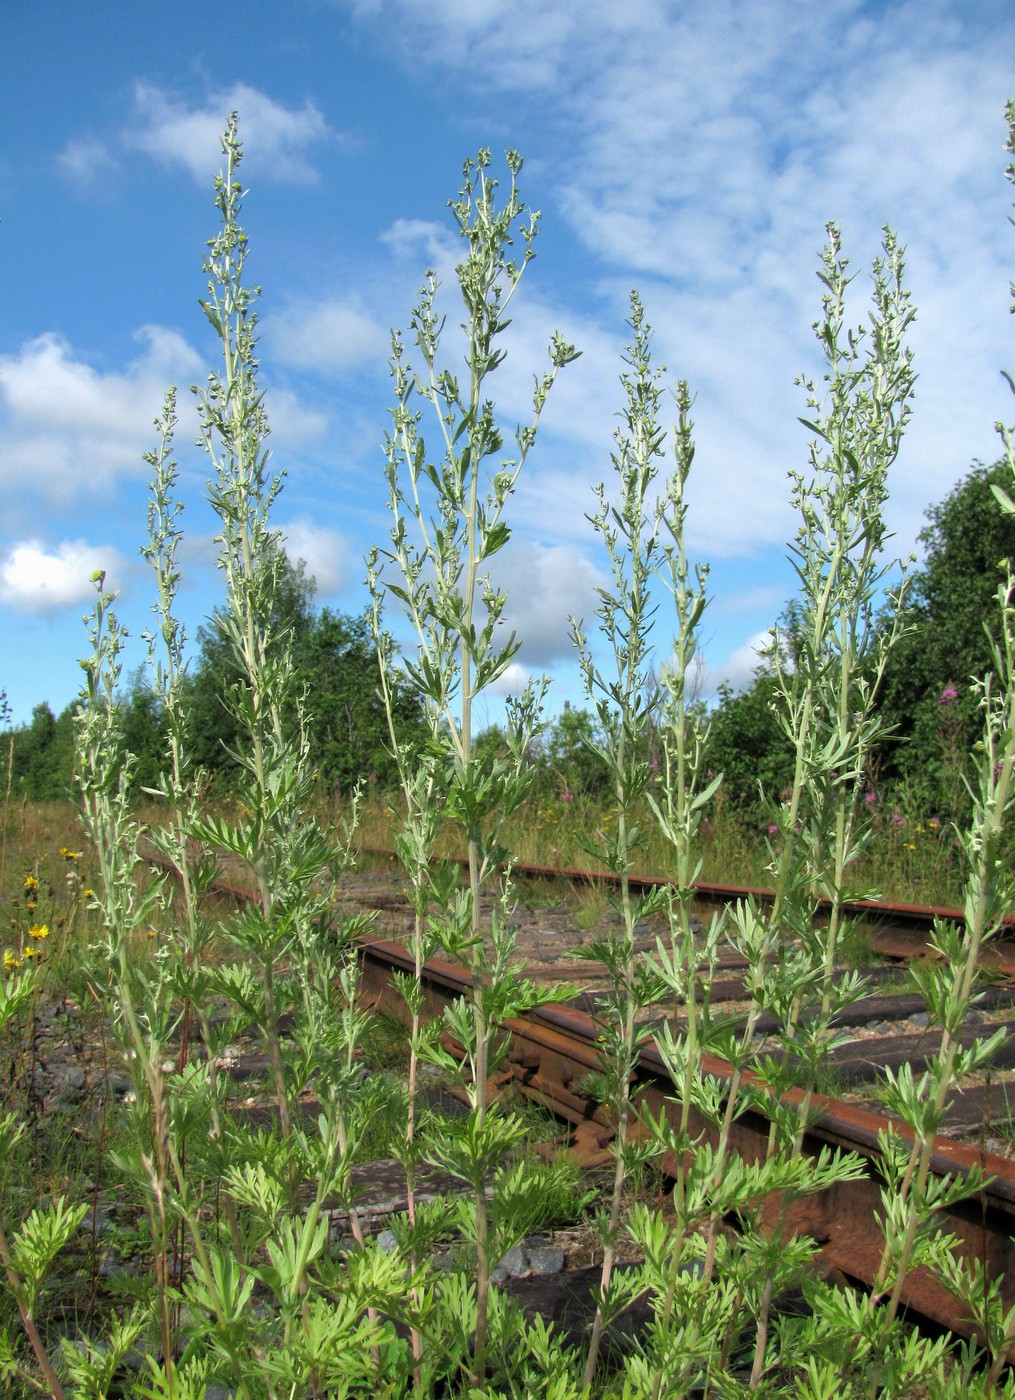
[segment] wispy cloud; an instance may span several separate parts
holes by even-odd
[[[87,599],[93,592],[92,575],[100,569],[111,578],[125,569],[124,557],[112,545],[93,545],[79,539],[48,547],[35,539],[14,545],[0,564],[0,600],[17,611],[38,615],[60,612]]]
[[[106,144],[97,138],[86,137],[71,140],[56,157],[57,165],[61,173],[82,188],[89,188],[116,172],[120,166],[117,158]]]
[[[271,432],[271,452],[280,454],[300,449],[320,442],[326,435],[329,425],[329,414],[322,408],[316,407],[287,388],[272,384],[267,390],[265,400]]]
[[[327,123],[318,107],[308,99],[299,109],[288,108],[259,90],[241,83],[209,96],[197,106],[153,83],[136,82],[133,92],[133,114],[121,137],[124,144],[168,165],[183,166],[199,183],[206,184],[209,172],[221,165],[220,138],[231,111],[239,112],[248,168],[277,183],[312,184],[320,177],[308,154],[315,148],[338,139],[338,135]]]
[[[446,225],[431,220],[400,218],[380,234],[380,241],[390,249],[396,259],[401,262],[412,261],[414,265],[433,270],[442,278],[451,274],[462,255],[462,243]]]
[[[407,61],[453,72],[484,111],[509,93],[540,102],[539,179],[601,268],[592,317],[618,311],[630,283],[640,283],[663,357],[697,394],[698,452],[689,525],[702,552],[729,554],[786,538],[786,470],[806,465],[806,440],[795,420],[805,404],[792,385],[795,375],[822,371],[810,328],[821,307],[815,270],[828,218],[840,221],[851,266],[859,271],[849,320],[866,320],[864,269],[878,252],[881,226],[892,223],[909,251],[910,282],[921,314],[911,336],[919,375],[918,412],[896,473],[890,522],[907,549],[927,503],[942,494],[972,457],[994,451],[990,425],[1007,408],[996,368],[1006,362],[1009,338],[1004,291],[1011,262],[1003,168],[1003,104],[1011,85],[1012,16],[999,6],[963,10],[945,0],[872,8],[852,0],[803,7],[789,0],[749,7],[732,0],[679,8],[658,0],[573,9],[536,0],[437,0],[423,12],[412,0],[348,0],[361,24],[382,27]],[[593,400],[606,382],[597,372],[593,394],[580,388],[596,355],[572,368],[547,421],[571,398]],[[529,485],[541,497],[556,496],[568,473],[557,467]],[[586,416],[577,440],[588,442],[603,420],[601,411]],[[565,432],[582,416],[568,411]]]
[[[266,318],[262,324],[263,339],[273,355],[284,363],[328,375],[341,376],[365,363],[384,368],[389,341],[389,330],[354,299],[308,300],[292,302],[285,310]]]

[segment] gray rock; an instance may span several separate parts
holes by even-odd
[[[110,1071],[103,1077],[103,1085],[107,1093],[111,1095],[118,1100],[123,1100],[130,1089],[130,1081],[127,1076],[117,1071]]]
[[[917,1028],[926,1028],[929,1024],[930,1018],[927,1012],[918,1012],[913,1014],[908,1018],[911,1025]]]
[[[81,1231],[90,1234],[94,1231],[98,1235],[109,1233],[113,1226],[113,1220],[109,1215],[100,1209],[93,1216],[93,1212],[90,1208],[82,1219]]]
[[[55,1065],[49,1070],[52,1083],[52,1102],[54,1106],[65,1107],[79,1103],[83,1099],[86,1089],[86,1078],[84,1070],[79,1066],[65,1063]]]
[[[377,1237],[377,1243],[380,1249],[386,1254],[390,1254],[394,1252],[398,1249],[398,1242],[394,1233],[391,1229],[386,1229]]]
[[[494,1271],[496,1273],[503,1270],[505,1277],[522,1277],[528,1270],[528,1262],[527,1251],[522,1244],[509,1250],[500,1260]]]
[[[563,1249],[544,1247],[533,1247],[527,1251],[529,1268],[535,1275],[551,1275],[561,1272],[564,1266],[565,1254]]]

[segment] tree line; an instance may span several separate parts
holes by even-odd
[[[358,780],[388,786],[394,779],[386,715],[378,694],[376,656],[368,619],[314,606],[314,585],[301,564],[283,567],[274,599],[273,628],[290,631],[294,656],[308,696],[310,757],[323,791],[337,794],[350,791]],[[228,641],[216,613],[199,633],[197,654],[186,684],[193,755],[214,786],[227,793],[235,782],[238,737],[235,714],[225,701],[238,678]],[[76,700],[56,716],[45,701],[34,709],[30,723],[14,729],[10,734],[11,791],[32,800],[59,800],[71,794],[73,780]],[[164,725],[160,704],[142,667],[117,699],[118,717],[126,750],[137,757],[133,783],[136,793],[157,787],[165,760]],[[407,736],[421,732],[421,709],[406,689],[398,688],[395,697],[395,720]]]
[[[909,803],[945,819],[961,819],[965,808],[964,764],[979,731],[979,698],[969,682],[993,670],[992,639],[983,619],[995,617],[1001,562],[1015,558],[1015,518],[998,511],[992,487],[1007,485],[1007,463],[975,464],[940,503],[930,506],[920,538],[925,556],[912,573],[904,607],[908,630],[893,652],[878,699],[892,733],[874,757],[868,779],[872,800],[893,800],[904,788]],[[288,627],[310,702],[312,754],[323,792],[344,793],[360,780],[387,788],[395,779],[385,716],[377,691],[377,664],[368,620],[314,606],[314,585],[300,565],[285,568],[275,600],[275,625]],[[792,758],[773,706],[774,681],[763,664],[740,692],[724,687],[710,709],[709,766],[725,776],[726,802],[760,815],[777,800],[790,778]],[[196,661],[188,683],[194,753],[212,781],[228,791],[234,774],[235,726],[224,700],[230,684],[230,649],[214,617],[199,633]],[[30,721],[10,734],[11,792],[35,800],[59,800],[72,788],[75,701],[56,716],[47,702],[36,707]],[[595,799],[607,793],[606,774],[596,753],[597,721],[590,711],[575,708],[552,721],[530,754],[538,793]],[[127,748],[137,756],[136,788],[157,786],[163,756],[160,708],[142,673],[136,675],[118,703]],[[406,687],[397,693],[396,719],[404,736],[423,735],[420,706]],[[793,606],[790,602],[779,624],[792,646]],[[493,725],[480,740],[494,750],[503,738]]]

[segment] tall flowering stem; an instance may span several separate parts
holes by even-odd
[[[631,1139],[632,1104],[629,1092],[639,1051],[648,1038],[638,1014],[660,994],[659,979],[635,956],[635,924],[663,905],[666,895],[658,890],[636,898],[629,883],[640,839],[635,810],[650,781],[646,736],[655,709],[649,686],[651,628],[656,607],[651,590],[663,554],[653,496],[665,434],[658,422],[661,371],[651,364],[651,334],[639,298],[632,294],[630,324],[633,334],[621,380],[626,401],[612,459],[616,478],[616,497],[608,497],[604,485],[597,488],[598,508],[589,519],[605,545],[613,576],[611,586],[600,589],[599,625],[612,665],[599,667],[580,625],[572,625],[587,692],[596,707],[602,740],[596,747],[608,775],[617,814],[616,833],[599,832],[587,847],[619,880],[619,928],[583,951],[607,966],[611,986],[598,1014],[603,1090],[615,1128],[613,1185],[601,1227],[603,1255],[599,1296],[585,1370],[586,1385],[593,1380],[605,1326],[630,1300],[623,1281],[615,1279],[614,1266],[622,1221],[625,1180],[641,1153]]]
[[[933,1142],[955,1088],[962,1077],[985,1070],[1005,1038],[1002,1030],[963,1046],[959,1036],[975,998],[981,949],[997,933],[1003,917],[1015,903],[1015,878],[1004,852],[1005,830],[1015,799],[1015,574],[1008,566],[999,582],[992,644],[993,670],[973,684],[983,719],[982,738],[971,757],[973,772],[968,787],[973,806],[969,824],[959,835],[966,868],[962,925],[937,924],[933,940],[941,959],[913,970],[940,1036],[937,1051],[923,1075],[915,1076],[910,1068],[886,1076],[885,1103],[912,1131],[912,1144],[891,1136],[882,1143],[887,1181],[883,1194],[886,1242],[872,1297],[882,1328],[895,1322],[907,1273],[922,1265],[931,1266],[953,1291],[976,1326],[990,1356],[986,1393],[992,1395],[1015,1339],[1015,1314],[1004,1315],[997,1288],[989,1284],[982,1264],[967,1265],[954,1255],[936,1222],[940,1210],[975,1193],[983,1180],[976,1170],[943,1186],[930,1175]],[[998,422],[997,429],[1015,477],[1015,429]],[[1008,151],[1015,156],[1015,100],[1007,105]],[[1015,514],[1009,493],[994,486],[1001,511]],[[952,703],[958,692],[949,684],[941,695],[942,703]],[[1015,184],[1015,162],[1007,167],[1008,178]],[[1005,376],[1015,393],[1015,381]]]
[[[910,411],[915,378],[905,338],[915,312],[903,284],[904,256],[892,231],[885,229],[882,255],[874,262],[872,307],[867,328],[848,329],[844,316],[850,279],[838,229],[830,224],[819,277],[824,289],[821,317],[814,329],[827,364],[821,389],[805,379],[810,416],[802,421],[813,434],[808,475],[793,474],[793,501],[802,521],[791,552],[800,587],[788,628],[774,635],[770,653],[779,698],[777,712],[794,754],[794,780],[780,813],[774,863],[775,901],[769,918],[770,952],[777,955],[781,971],[761,984],[762,1004],[783,1022],[783,1053],[762,1067],[761,1076],[777,1092],[796,1082],[805,1090],[799,1113],[790,1121],[778,1113],[772,1117],[768,1152],[799,1152],[807,1126],[816,1073],[830,1046],[832,1017],[861,993],[857,975],[835,971],[845,903],[869,892],[848,888],[848,872],[874,829],[870,805],[864,799],[870,782],[869,759],[885,730],[875,702],[887,659],[900,634],[898,596],[889,627],[878,626],[877,611],[889,569],[883,561],[888,472],[898,453]],[[773,1274],[762,1293],[751,1387],[758,1387],[765,1368],[769,1309],[777,1279]],[[779,1239],[792,1200],[787,1192],[775,1230]],[[827,925],[814,927],[820,901],[830,906]],[[800,1012],[808,1003],[817,1009],[804,1020]]]
[[[510,322],[506,313],[533,252],[539,217],[526,214],[516,185],[522,162],[515,152],[508,153],[509,189],[500,202],[487,151],[465,165],[463,189],[450,207],[465,251],[456,273],[466,309],[463,379],[442,366],[444,319],[437,310],[438,279],[429,272],[410,324],[417,356],[412,364],[400,334],[393,337],[391,366],[396,399],[387,446],[387,477],[392,520],[390,546],[371,557],[370,572],[383,676],[391,676],[388,644],[381,638],[380,603],[387,594],[401,610],[413,634],[415,653],[405,659],[405,670],[428,715],[431,742],[415,777],[404,754],[400,760],[408,817],[398,849],[409,870],[416,916],[415,959],[417,974],[434,930],[443,950],[469,967],[472,996],[448,1012],[448,1027],[464,1051],[465,1082],[471,1107],[468,1128],[441,1142],[442,1163],[472,1187],[473,1209],[468,1225],[477,1259],[473,1376],[477,1386],[484,1376],[492,1253],[506,1246],[511,1227],[505,1202],[486,1198],[491,1176],[523,1130],[517,1119],[491,1112],[489,1081],[504,1052],[501,1023],[552,994],[536,989],[513,963],[514,936],[510,927],[510,863],[500,837],[505,821],[522,803],[528,788],[524,753],[538,726],[543,686],[528,686],[508,707],[508,757],[488,763],[479,761],[474,745],[476,704],[505,674],[520,645],[513,634],[502,642],[499,631],[507,599],[490,578],[490,562],[511,538],[505,511],[535,438],[539,419],[557,374],[578,352],[555,335],[550,343],[548,370],[536,377],[531,419],[515,431],[514,456],[503,456],[504,443],[488,393],[488,379],[505,357],[500,338]],[[435,803],[464,836],[468,867],[467,887],[459,889],[448,871],[429,870]],[[416,1018],[417,988],[406,984],[417,1047],[456,1075],[459,1066],[432,1041],[423,1047]],[[432,455],[416,402],[433,412],[439,452]],[[509,252],[516,237],[524,244],[519,262]]]

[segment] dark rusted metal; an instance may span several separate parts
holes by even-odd
[[[888,1132],[911,1136],[904,1126],[866,1108],[816,1095],[810,1100],[814,1120],[806,1136],[804,1150],[817,1152],[824,1144],[856,1152],[867,1160],[869,1176],[794,1202],[788,1214],[788,1229],[810,1235],[821,1245],[820,1258],[829,1270],[871,1285],[882,1257],[883,1236],[879,1226],[879,1135]],[[612,1130],[605,1111],[584,1084],[598,1065],[595,1020],[585,1011],[572,1006],[546,1007],[506,1025],[513,1041],[501,1075],[573,1127],[575,1144],[589,1163],[605,1159]],[[991,1178],[985,1187],[941,1217],[941,1226],[955,1236],[957,1249],[968,1259],[983,1261],[989,1277],[999,1279],[1004,1308],[1015,1306],[1015,1165],[1007,1158],[939,1136],[934,1143],[931,1168],[940,1175],[966,1175],[975,1168]],[[927,954],[927,936],[934,918],[961,919],[960,911],[864,900],[849,909],[875,925],[875,946],[890,956],[910,958]],[[391,982],[391,971],[413,972],[413,960],[402,945],[381,939],[362,939],[362,995],[391,1016],[406,1019],[406,1007]],[[910,1309],[964,1336],[972,1330],[953,1297],[924,1271],[914,1271],[906,1281],[902,1300]],[[450,1001],[471,991],[470,975],[452,963],[435,958],[424,967],[424,1013],[438,1016]],[[650,1044],[640,1058],[634,1088],[635,1099],[657,1113],[673,1109],[674,1090],[658,1052]],[[758,1160],[767,1151],[770,1123],[765,1115],[749,1109],[735,1119],[731,1144],[746,1160]],[[698,885],[699,915],[752,895],[763,903],[771,892],[714,884]],[[516,874],[582,883],[609,883],[610,877],[591,872],[516,866]],[[1015,944],[997,943],[996,971],[1015,976]],[[720,1081],[729,1081],[733,1071],[727,1063],[707,1056],[702,1068]],[[713,1125],[692,1111],[692,1132],[706,1136],[715,1132]],[[765,1216],[774,1224],[781,1203],[773,1199],[764,1204]],[[652,877],[631,883],[646,889],[666,882]],[[248,890],[224,887],[238,901],[251,897]],[[786,1101],[799,1104],[800,1093],[789,1090]],[[731,957],[723,968],[730,972],[739,964]],[[1015,925],[1010,918],[1002,930],[1007,934]],[[977,1090],[963,1096],[975,1104]]]
[[[823,1145],[853,1151],[868,1161],[867,1179],[841,1184],[792,1203],[786,1228],[809,1235],[820,1244],[819,1263],[870,1287],[880,1264],[884,1242],[877,1218],[880,1209],[879,1134],[892,1133],[911,1138],[905,1126],[866,1108],[817,1095],[811,1099],[813,1121],[805,1139],[804,1150],[816,1153]],[[571,1006],[545,1007],[507,1025],[513,1042],[504,1068],[520,1089],[575,1127],[575,1142],[587,1162],[603,1161],[612,1131],[604,1110],[583,1087],[587,1075],[597,1068],[596,1023],[588,1014]],[[1004,1307],[1015,1305],[1015,1170],[1008,1159],[940,1137],[934,1143],[932,1170],[941,1175],[966,1175],[975,1168],[993,1178],[985,1187],[942,1217],[941,1225],[955,1236],[960,1254],[984,1263],[991,1278],[1000,1278]],[[362,946],[363,988],[375,1003],[398,1018],[406,1011],[388,978],[388,968],[409,969],[413,964],[403,948],[380,940],[368,940]],[[970,1335],[969,1321],[959,1316],[957,1301],[924,1270],[912,1272],[905,1285],[902,1302],[910,1309],[961,1335]],[[636,1101],[657,1113],[674,1110],[674,1089],[658,1051],[651,1044],[641,1054],[634,1090]],[[450,999],[469,993],[470,979],[462,969],[437,960],[423,970],[428,1008],[433,1015]],[[732,1147],[749,1162],[761,1159],[767,1150],[770,1122],[764,1114],[748,1109],[733,1124]],[[702,1069],[719,1080],[728,1082],[733,1074],[729,1063],[706,1056]],[[691,1133],[714,1139],[715,1125],[692,1111]],[[763,1216],[774,1226],[780,1203],[774,1199],[764,1203]],[[803,1094],[790,1090],[784,1099],[799,1106]]]

